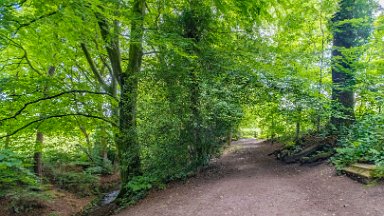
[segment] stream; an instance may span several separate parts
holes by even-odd
[[[104,206],[109,204],[116,200],[117,197],[120,191],[119,190],[115,190],[115,191],[110,192],[104,195],[100,201],[99,207],[100,206]]]

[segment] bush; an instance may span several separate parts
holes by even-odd
[[[91,195],[98,192],[97,191],[98,181],[98,177],[92,175],[92,174],[85,172],[76,172],[72,171],[68,172],[61,172],[60,170],[53,173],[54,177],[54,181],[56,185],[62,189],[69,191],[81,196],[86,196]]]
[[[11,151],[7,150],[0,150],[0,197],[7,195],[7,193],[21,187],[28,188],[38,188],[39,184],[38,180],[34,174],[28,169],[31,165],[24,161],[22,157]]]
[[[99,158],[91,164],[91,166],[86,169],[86,172],[93,175],[109,175],[113,174],[114,170],[114,167],[111,161],[107,159]]]
[[[373,176],[377,178],[384,178],[384,163],[379,164],[378,166],[374,171]]]
[[[344,137],[341,138],[339,143],[341,147],[337,149],[337,154],[332,160],[338,169],[342,168],[356,162],[362,162],[376,164],[380,164],[384,163],[384,116],[381,114],[374,115],[368,115],[359,120],[355,124]]]
[[[121,203],[126,204],[132,204],[141,199],[145,197],[149,190],[153,188],[160,188],[164,190],[165,186],[162,182],[162,180],[157,177],[153,176],[136,176],[127,184],[122,186],[127,190],[125,191],[130,191],[130,197],[126,197],[122,200],[120,200]]]
[[[34,209],[46,207],[45,203],[50,197],[47,193],[40,191],[34,191],[28,189],[28,188],[26,189],[21,189],[15,190],[11,192],[7,195],[7,197],[10,201],[10,207],[14,213],[17,213],[28,212]]]
[[[0,150],[0,198],[3,197],[10,201],[10,207],[14,213],[18,213],[27,212],[33,209],[37,208],[41,208],[45,206],[44,203],[49,197],[47,193],[41,190],[41,185],[37,177],[30,171],[29,167],[31,166],[24,158],[12,151],[2,149],[4,150]]]

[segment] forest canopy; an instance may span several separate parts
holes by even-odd
[[[79,1],[53,0],[1,0],[0,8],[0,197],[8,195],[20,187],[31,192],[45,183],[64,184],[70,178],[89,186],[101,175],[119,173],[121,180],[120,201],[129,203],[142,197],[152,187],[162,187],[169,181],[186,178],[208,164],[213,157],[220,155],[223,149],[233,138],[247,136],[277,140],[289,146],[295,145],[303,137],[310,135],[325,137],[337,136],[333,162],[340,168],[361,160],[384,166],[383,120],[384,18],[379,2],[371,0],[187,0],[85,0]]]

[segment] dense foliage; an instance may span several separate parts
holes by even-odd
[[[293,146],[304,134],[334,134],[336,128],[340,146],[334,160],[338,168],[361,160],[379,164],[383,164],[382,113],[383,91],[383,15],[377,9],[374,1],[358,0],[285,0],[281,1],[189,0],[150,1],[140,0],[119,1],[111,0],[55,1],[47,0],[2,0],[0,7],[0,198],[25,185],[54,184],[65,190],[82,191],[84,195],[95,193],[99,176],[114,174],[118,167],[121,178],[120,200],[129,202],[143,196],[152,187],[162,187],[169,181],[186,178],[207,164],[213,157],[217,156],[233,136],[247,135],[281,140]]]

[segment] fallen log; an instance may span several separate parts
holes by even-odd
[[[319,161],[323,161],[331,157],[335,152],[333,150],[329,150],[331,151],[321,152],[312,156],[308,156],[301,158],[300,163],[304,164],[305,163],[314,163]]]
[[[284,157],[281,158],[284,162],[289,163],[294,163],[300,161],[302,158],[307,156],[317,151],[324,146],[323,145],[322,143],[317,143],[317,144],[310,146],[304,149],[298,153],[292,155],[288,155]]]

